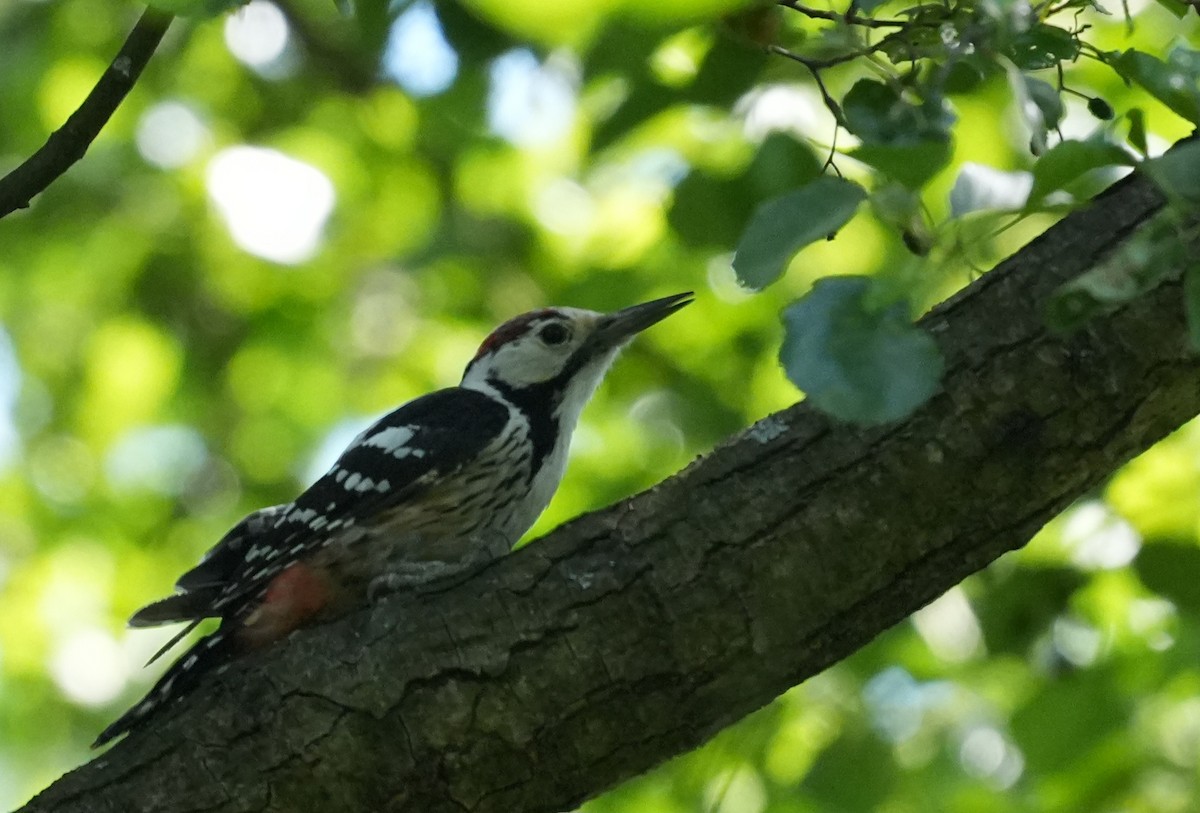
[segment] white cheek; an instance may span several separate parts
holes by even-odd
[[[556,376],[562,370],[570,351],[561,346],[549,347],[536,340],[536,344],[526,345],[517,352],[518,348],[514,348],[505,366],[505,372],[512,383],[530,385],[546,381]]]

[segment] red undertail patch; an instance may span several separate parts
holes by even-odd
[[[284,637],[310,620],[328,604],[332,596],[330,586],[324,573],[302,562],[291,565],[278,574],[269,584],[261,604],[245,619],[243,627],[237,633],[238,639],[246,646],[253,649],[262,647]]]

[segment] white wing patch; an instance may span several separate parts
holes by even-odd
[[[317,516],[317,512],[312,509],[302,509],[296,508],[291,511],[288,516],[288,520],[294,522],[306,522],[310,521]]]
[[[406,445],[415,436],[414,427],[408,426],[388,427],[362,441],[362,446],[369,446],[378,448],[398,459],[410,456],[421,458],[425,456],[425,450],[420,448]]]

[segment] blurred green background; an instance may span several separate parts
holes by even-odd
[[[779,310],[824,274],[873,274],[924,310],[1052,223],[1049,214],[1019,219],[986,210],[950,220],[950,191],[967,176],[1019,182],[1034,159],[1003,76],[956,97],[953,159],[922,194],[937,237],[929,257],[910,255],[900,236],[866,208],[834,239],[803,250],[781,282],[756,295],[738,288],[730,254],[755,203],[819,173],[833,121],[803,67],[753,48],[754,29],[778,11],[720,17],[740,5],[729,0],[475,0],[467,4],[362,5],[357,15],[340,18],[331,0],[256,1],[235,14],[177,22],[137,87],[83,160],[27,209],[0,221],[0,808],[11,808],[87,758],[93,736],[149,685],[156,670],[140,667],[172,631],[125,631],[128,614],[162,593],[238,518],[256,507],[291,499],[364,424],[403,400],[455,382],[477,344],[498,321],[548,303],[607,309],[694,288],[698,303],[651,330],[628,351],[583,417],[565,483],[533,534],[658,482],[735,431],[800,397],[778,368]],[[957,811],[1194,811],[1200,758],[1200,427],[1191,424],[1121,471],[1036,538],[851,657],[692,753],[585,805],[589,813],[797,813]],[[11,0],[0,7],[0,172],[19,164],[78,105],[121,44],[140,9],[96,0]],[[1197,38],[1196,15],[1180,20],[1159,4],[1129,3],[1132,22],[1088,12],[1089,39],[1104,48],[1162,52],[1174,38]],[[1070,86],[1105,98],[1119,114],[1144,108],[1153,153],[1187,133],[1187,124],[1092,61],[1069,67]],[[1084,99],[1067,97],[1063,132],[1077,137],[1108,126],[1087,114]],[[832,91],[843,92],[871,66],[850,65],[825,73]],[[850,159],[838,160],[849,177],[868,178]]]

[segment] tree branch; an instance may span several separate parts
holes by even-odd
[[[32,198],[43,191],[72,165],[79,161],[135,83],[168,29],[173,17],[153,8],[146,8],[117,55],[80,107],[70,116],[64,126],[50,135],[46,143],[27,160],[0,179],[0,219],[18,209],[27,208]]]
[[[805,16],[814,19],[819,19],[871,28],[904,28],[913,24],[909,21],[889,20],[879,20],[861,15],[851,8],[845,12],[815,9],[807,6],[795,0],[778,0],[778,5],[794,10]]]
[[[455,586],[390,597],[367,611],[296,635],[287,643],[235,665],[182,702],[175,711],[59,781],[24,808],[25,813],[160,811],[412,811],[422,813],[559,812],[688,748],[845,656],[976,570],[1027,541],[1043,524],[1125,462],[1200,411],[1200,362],[1189,353],[1179,284],[1169,282],[1068,338],[1049,332],[1040,316],[1051,293],[1120,245],[1162,207],[1161,195],[1141,177],[1131,177],[1061,223],[922,320],[948,358],[944,388],[908,422],[868,430],[835,424],[801,404],[765,419],[667,482],[622,504],[582,518]]]

